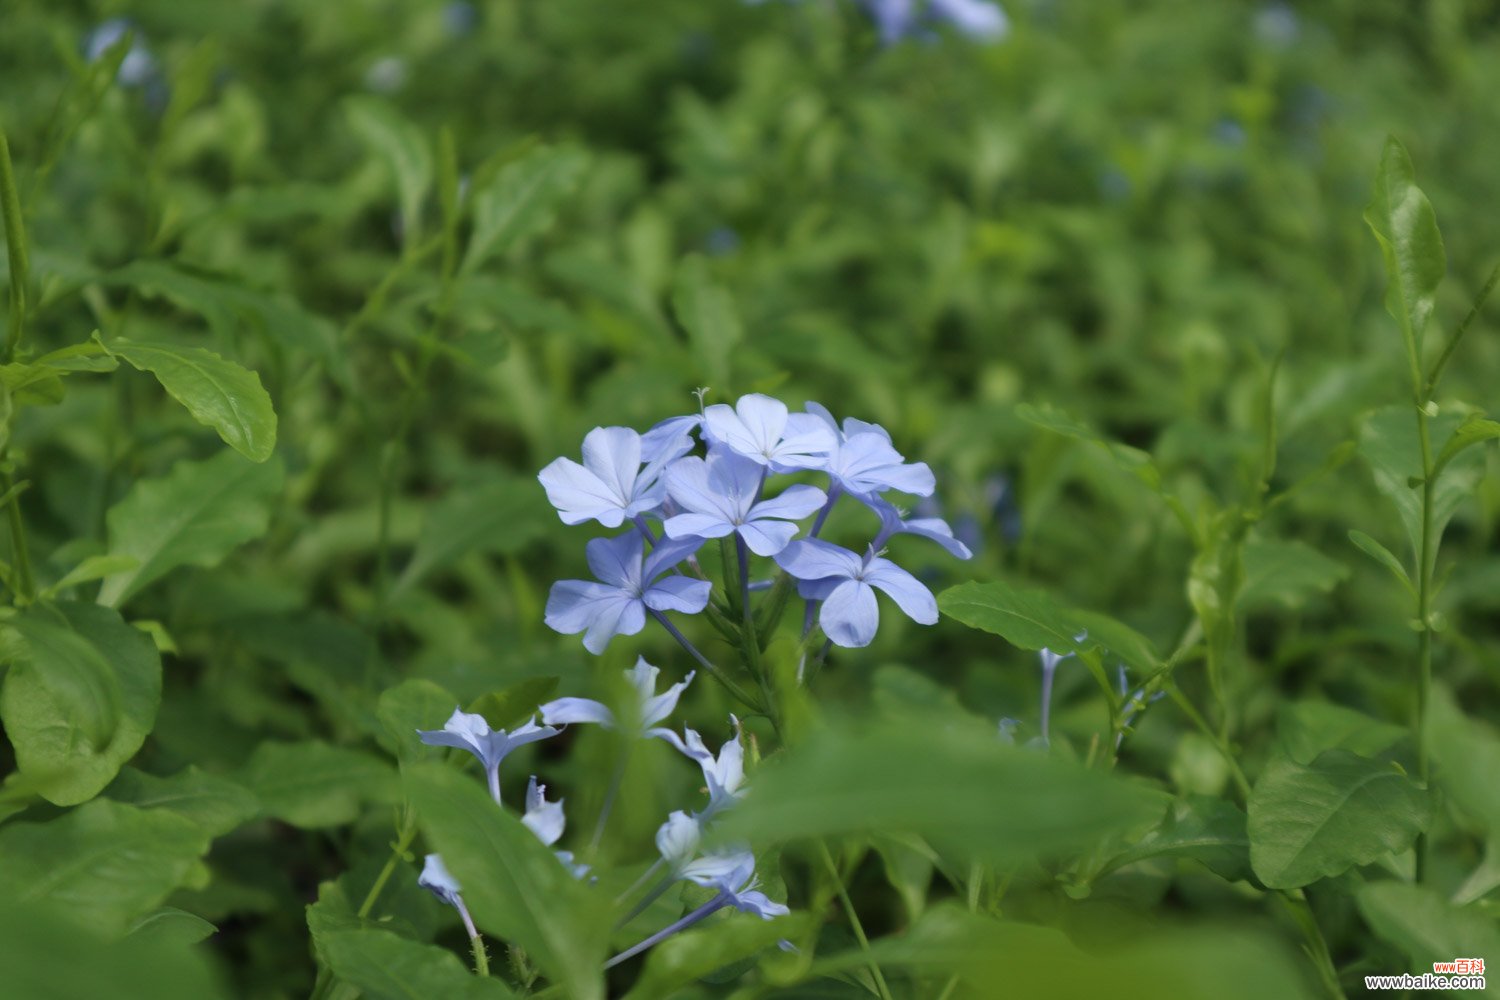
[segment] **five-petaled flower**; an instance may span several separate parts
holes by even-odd
[[[898,507],[882,499],[876,499],[871,505],[881,519],[882,527],[871,546],[878,552],[892,536],[899,534],[912,534],[934,541],[956,558],[967,559],[972,558],[972,552],[966,544],[955,537],[952,527],[943,519],[935,517],[906,518]]]
[[[703,773],[710,799],[708,806],[696,816],[700,823],[705,822],[720,810],[738,801],[742,794],[740,790],[744,780],[744,759],[739,720],[731,715],[731,721],[735,728],[735,735],[723,744],[717,757],[708,750],[701,736],[693,729],[684,727],[684,738],[678,738],[675,733],[668,732],[663,736],[680,751],[698,763]]]
[[[637,696],[634,716],[628,719],[627,732],[640,737],[655,737],[675,741],[675,734],[659,726],[675,709],[681,695],[694,678],[696,672],[691,672],[681,681],[672,685],[662,694],[656,694],[656,685],[660,670],[639,656],[635,667],[624,672]],[[595,700],[577,697],[563,697],[542,705],[539,710],[544,724],[557,726],[579,723],[596,723],[610,729],[621,728],[613,711],[607,706]]]
[[[879,425],[847,417],[841,428],[826,408],[814,402],[807,402],[806,407],[828,430],[834,441],[822,468],[829,475],[838,491],[847,493],[867,504],[876,504],[875,496],[890,489],[923,497],[931,495],[935,488],[935,477],[926,462],[906,463],[902,455],[893,446],[888,432]]]
[[[799,581],[799,593],[806,598],[822,601],[818,620],[829,640],[842,647],[864,647],[872,641],[879,623],[879,611],[873,589],[880,589],[893,599],[904,613],[920,624],[934,625],[938,618],[937,603],[930,590],[907,571],[871,552],[862,557],[851,551],[818,539],[795,541],[775,557],[778,565]]]
[[[664,529],[669,538],[721,538],[735,533],[755,555],[770,556],[784,549],[799,530],[792,522],[808,516],[822,507],[827,498],[820,488],[794,484],[773,499],[759,499],[766,467],[727,448],[711,448],[707,460],[689,456],[676,461],[666,473],[667,490],[681,512],[664,521]]]
[[[624,521],[657,510],[666,492],[660,475],[666,465],[691,447],[691,438],[684,435],[670,436],[665,444],[652,443],[657,454],[643,460],[643,440],[636,431],[623,427],[599,427],[589,432],[582,445],[583,465],[564,457],[558,458],[541,470],[538,477],[563,522],[574,526],[593,519],[610,528],[619,527]]]
[[[482,715],[463,712],[461,708],[456,708],[442,730],[417,731],[422,743],[432,746],[443,746],[467,750],[478,758],[485,769],[491,795],[498,804],[501,800],[499,777],[499,767],[504,758],[517,747],[556,735],[560,730],[546,726],[537,726],[534,719],[511,731],[492,730]]]
[[[784,904],[774,902],[757,889],[759,881],[755,874],[755,858],[749,851],[736,850],[728,852],[708,854],[683,866],[679,873],[680,878],[718,891],[723,904],[768,920],[791,912]]]
[[[707,437],[776,472],[788,472],[822,467],[835,443],[834,438],[822,421],[812,414],[790,414],[784,402],[761,394],[750,394],[740,397],[734,407],[724,404],[709,405],[704,412],[704,429]]]
[[[634,635],[643,629],[647,610],[659,614],[670,609],[692,614],[702,611],[709,601],[711,583],[680,575],[656,579],[701,547],[702,538],[664,540],[645,556],[643,538],[634,532],[615,537],[590,539],[586,547],[587,561],[600,582],[570,580],[554,583],[543,616],[547,625],[564,635],[585,632],[584,645],[591,653],[600,654],[615,635]]]

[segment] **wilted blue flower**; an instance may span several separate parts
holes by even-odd
[[[84,40],[84,57],[90,62],[96,61],[130,31],[135,30],[130,47],[119,67],[116,79],[122,85],[128,87],[140,86],[147,83],[156,75],[157,67],[156,61],[145,44],[142,33],[128,18],[118,17],[101,22]]]
[[[724,404],[709,405],[704,412],[704,428],[709,438],[778,473],[822,467],[835,442],[832,435],[818,418],[811,414],[790,414],[784,402],[762,394],[750,394],[740,397],[734,407]]]
[[[699,821],[680,810],[672,812],[655,834],[655,843],[663,860],[674,873],[690,861],[697,852],[701,839],[701,829]]]
[[[446,868],[438,854],[429,854],[425,856],[423,869],[418,879],[418,885],[433,893],[440,901],[455,908],[460,915],[470,939],[478,938],[479,933],[461,897],[461,886]]]
[[[642,737],[655,737],[674,740],[676,736],[667,729],[655,728],[674,711],[680,697],[695,675],[692,671],[681,681],[671,686],[659,696],[655,691],[659,670],[640,657],[633,668],[624,672],[638,696],[635,716],[629,720],[631,734]],[[611,729],[620,728],[615,716],[609,707],[595,700],[575,697],[563,697],[542,705],[540,711],[543,722],[549,725],[562,725],[578,723],[596,723]]]
[[[548,626],[567,635],[586,631],[584,645],[591,652],[600,654],[615,635],[634,635],[643,628],[647,610],[657,613],[672,610],[696,614],[708,604],[711,583],[679,575],[656,579],[700,548],[703,539],[664,540],[645,556],[643,538],[635,532],[615,537],[591,539],[585,548],[589,566],[601,582],[566,580],[553,584],[543,617]]]
[[[730,853],[710,854],[689,863],[681,869],[680,878],[717,890],[724,904],[767,920],[790,913],[784,904],[774,902],[756,888],[759,883],[755,873],[755,859],[749,851],[735,851]]]
[[[937,603],[930,590],[908,572],[888,560],[870,553],[863,557],[817,538],[792,542],[776,559],[778,565],[799,581],[799,592],[803,597],[822,601],[818,620],[829,640],[842,647],[863,647],[872,641],[878,627],[879,612],[873,588],[880,589],[893,599],[905,614],[921,624],[934,625],[938,618]]]
[[[806,485],[792,485],[775,498],[758,500],[765,469],[761,464],[725,448],[711,448],[707,460],[689,456],[672,463],[665,476],[670,497],[682,512],[665,520],[663,529],[669,538],[721,538],[735,533],[756,555],[771,556],[784,549],[797,532],[797,525],[788,522],[809,516],[823,505],[827,498],[822,490]]]
[[[491,794],[497,803],[502,801],[498,775],[500,764],[508,754],[518,747],[556,735],[560,730],[544,726],[537,726],[533,719],[512,731],[492,730],[482,715],[463,712],[460,707],[456,709],[441,731],[416,731],[424,744],[462,749],[474,754],[485,768]]]
[[[883,500],[878,500],[871,505],[881,519],[882,527],[871,547],[878,552],[892,536],[899,534],[910,534],[929,539],[939,544],[950,554],[961,559],[968,559],[973,556],[969,547],[955,537],[953,530],[944,519],[934,517],[904,518],[899,508]]]
[[[744,781],[743,748],[740,741],[740,726],[738,720],[731,716],[735,731],[734,737],[724,743],[716,758],[707,748],[701,737],[694,729],[684,727],[684,738],[678,738],[675,733],[667,733],[663,736],[681,752],[699,764],[705,779],[710,799],[709,805],[696,817],[702,823],[720,810],[738,801],[741,796],[740,788]]]
[[[806,407],[828,430],[835,441],[822,468],[830,475],[837,488],[867,503],[872,503],[875,495],[891,489],[919,496],[929,496],[935,488],[935,478],[927,463],[906,463],[903,456],[893,447],[888,431],[878,425],[850,418],[840,427],[827,409],[814,402],[807,402]]]
[[[610,528],[618,527],[626,520],[656,510],[660,505],[666,489],[659,477],[665,464],[691,447],[690,437],[682,451],[670,455],[670,448],[643,463],[643,444],[641,436],[631,429],[623,427],[600,427],[588,432],[582,446],[583,465],[564,457],[556,459],[541,471],[538,477],[563,522],[574,526],[592,519]],[[652,441],[653,449],[659,451],[665,447],[661,442]]]

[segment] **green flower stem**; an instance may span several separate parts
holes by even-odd
[[[1418,776],[1423,785],[1428,785],[1430,778],[1430,751],[1426,720],[1431,696],[1432,676],[1432,635],[1431,618],[1432,573],[1436,558],[1437,541],[1434,529],[1434,471],[1427,410],[1419,403],[1416,410],[1423,471],[1421,506],[1421,528],[1418,558],[1417,619],[1419,624],[1417,669],[1413,729],[1417,752]],[[1418,835],[1415,845],[1415,882],[1422,883],[1427,870],[1426,859],[1428,840],[1425,831]]]
[[[868,955],[868,966],[882,1000],[892,1000],[892,996],[878,963],[870,953],[869,941],[861,922],[844,885],[844,880],[825,841],[819,839],[818,844],[825,865],[833,879],[837,895],[861,950]]]
[[[1228,765],[1242,801],[1247,802],[1250,795],[1251,787],[1249,781],[1240,767],[1227,743],[1172,681],[1167,681],[1163,688],[1188,717],[1191,722],[1212,742]]]
[[[671,622],[663,613],[654,609],[648,609],[649,613],[665,628],[694,659],[702,667],[731,693],[738,700],[755,711],[762,712],[766,709],[755,699],[702,654]]]
[[[623,783],[629,755],[629,744],[627,743],[617,761],[587,850],[591,858],[597,854],[611,811]]]
[[[393,843],[390,857],[367,893],[357,912],[357,916],[362,920],[368,918],[385,886],[393,874],[397,865],[404,857],[416,835],[417,828],[414,816],[408,810],[399,832],[397,840]]]
[[[0,211],[3,215],[10,274],[10,330],[4,347],[3,358],[6,363],[13,361],[23,340],[27,306],[26,297],[29,284],[29,267],[22,214],[8,143],[4,132],[0,129]]]
[[[675,873],[669,872],[664,876],[616,923],[616,929],[624,928],[671,888],[677,880]],[[658,866],[654,866],[638,881],[643,882]]]

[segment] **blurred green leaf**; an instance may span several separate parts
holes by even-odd
[[[301,828],[318,828],[336,826],[352,822],[366,803],[393,803],[398,796],[395,773],[386,762],[370,754],[317,741],[296,743],[262,742],[238,777],[259,799],[265,814]]]
[[[675,995],[676,991],[726,967],[754,957],[765,949],[774,948],[780,939],[799,937],[806,919],[796,914],[766,921],[752,916],[731,914],[728,918],[670,937],[649,951],[641,974],[624,1000],[654,1000]]]
[[[98,597],[99,604],[116,607],[171,570],[182,565],[215,566],[235,548],[265,533],[270,520],[272,502],[282,491],[283,473],[280,460],[256,465],[231,452],[221,452],[203,462],[179,461],[165,477],[138,481],[130,493],[110,509],[107,516],[111,542],[110,555],[135,559],[135,567],[106,576]]]
[[[550,699],[558,687],[559,678],[552,676],[527,679],[497,692],[489,692],[479,697],[466,710],[484,716],[492,728],[511,729],[532,719],[542,703]]]
[[[151,810],[166,810],[195,822],[210,839],[222,836],[237,828],[260,812],[257,798],[244,786],[227,778],[206,773],[193,765],[169,777],[158,777],[127,766],[105,792],[111,799]]]
[[[256,373],[205,349],[166,343],[146,343],[117,338],[109,343],[109,350],[139,370],[151,372],[166,390],[186,408],[197,421],[215,429],[224,442],[254,462],[263,462],[272,456],[276,440],[277,418],[270,399]]]
[[[1429,821],[1431,808],[1427,792],[1390,763],[1364,758],[1345,750],[1328,750],[1305,766],[1285,757],[1273,757],[1254,786],[1247,806],[1252,867],[1263,883],[1272,888],[1296,888],[1408,848]]]
[[[728,388],[731,384],[731,360],[734,349],[743,337],[743,331],[733,299],[726,289],[714,282],[703,257],[695,254],[687,257],[679,264],[673,291],[673,305],[678,321],[687,332],[700,375],[708,384]]]
[[[1100,613],[1066,608],[1042,590],[1016,586],[1004,581],[962,583],[943,591],[938,598],[940,610],[946,615],[974,628],[995,634],[1024,649],[1049,649],[1055,652],[1080,652],[1100,644],[1145,674],[1160,666],[1160,661],[1149,641],[1128,626]],[[1088,634],[1081,639],[1074,638],[1084,631]]]
[[[1183,857],[1198,861],[1227,881],[1245,880],[1250,876],[1249,845],[1246,814],[1230,802],[1208,796],[1189,795],[1175,803],[1162,826],[1133,847],[1117,855],[1106,864],[1104,871],[1108,872],[1153,857]]]
[[[1362,885],[1357,892],[1359,911],[1374,932],[1406,953],[1414,965],[1413,972],[1430,971],[1433,962],[1465,957],[1487,959],[1500,953],[1500,929],[1492,916],[1474,907],[1452,906],[1433,890],[1427,887],[1384,881]],[[1500,995],[1500,989],[1490,984],[1485,995]]]
[[[1416,389],[1422,385],[1421,351],[1423,335],[1434,307],[1436,291],[1446,271],[1446,256],[1433,209],[1424,193],[1416,187],[1411,159],[1399,140],[1388,136],[1376,177],[1372,199],[1363,215],[1381,247],[1387,278],[1386,309],[1400,324]]]
[[[1439,474],[1453,458],[1471,446],[1500,438],[1500,422],[1484,418],[1476,414],[1470,414],[1460,423],[1451,436],[1443,445],[1434,462],[1434,468]]]
[[[1409,738],[1410,729],[1373,718],[1352,708],[1325,701],[1302,700],[1283,703],[1277,711],[1276,727],[1278,747],[1284,755],[1299,764],[1309,765],[1322,753],[1329,750],[1345,750],[1363,757],[1376,758]]]
[[[421,130],[388,104],[367,95],[348,98],[345,105],[349,122],[357,136],[388,169],[397,191],[406,245],[411,246],[420,234],[423,203],[433,180],[434,167],[432,151]]]
[[[1313,594],[1328,593],[1349,575],[1348,567],[1324,555],[1304,542],[1252,538],[1246,544],[1242,554],[1244,578],[1239,594],[1241,607],[1252,608],[1275,604],[1291,609],[1301,607]]]
[[[417,730],[441,729],[458,704],[458,700],[446,690],[430,681],[422,679],[408,679],[382,693],[377,704],[376,712],[383,731],[382,743],[404,764],[443,752],[437,748],[428,748],[416,737]]]
[[[544,493],[534,481],[507,476],[496,481],[454,491],[428,507],[412,557],[392,589],[392,597],[397,596],[435,571],[470,553],[506,554],[518,551],[538,536],[552,518],[553,512],[543,501]]]
[[[493,255],[504,253],[520,241],[543,230],[551,224],[556,209],[580,178],[587,160],[584,154],[576,150],[561,148],[539,148],[506,165],[472,195],[473,228],[462,266],[464,272],[474,271]]]
[[[44,907],[7,898],[0,899],[0,938],[6,945],[0,949],[0,979],[8,996],[30,1000],[70,1000],[107,997],[111,1000],[219,1000],[227,996],[216,981],[206,955],[170,937],[136,936],[112,942]]]
[[[151,638],[124,622],[114,610],[83,603],[63,602],[53,605],[35,605],[4,623],[5,654],[11,665],[0,691],[0,712],[20,770],[43,780],[38,794],[59,806],[85,802],[104,788],[141,746],[155,721],[161,694],[161,662]]]
[[[1023,749],[1002,745],[994,735],[916,725],[862,733],[842,729],[817,733],[805,743],[767,762],[755,776],[755,793],[721,821],[715,837],[766,842],[848,834],[907,832],[922,835],[940,850],[1007,863],[1044,857],[1065,858],[1109,836],[1151,823],[1166,808],[1167,798],[1158,792]]]
[[[100,798],[46,823],[13,823],[0,830],[0,897],[20,903],[41,903],[104,934],[121,935],[140,918],[157,908],[186,877],[210,843],[200,826],[164,810],[146,810]]]
[[[480,929],[521,947],[565,995],[580,1000],[603,1000],[604,985],[601,971],[610,914],[531,831],[507,811],[499,809],[473,778],[436,764],[416,764],[407,773],[406,792],[416,807],[425,836],[463,887],[464,897]]]
[[[437,998],[460,1000],[504,1000],[516,996],[497,978],[476,978],[452,952],[436,946],[412,941],[384,930],[362,929],[337,931],[319,935],[318,943],[331,968],[344,981],[358,987],[369,1000],[431,1000]]]
[[[1349,530],[1348,537],[1353,544],[1391,572],[1415,598],[1416,591],[1405,568],[1397,557],[1386,547],[1365,533],[1355,530]]]
[[[1423,474],[1422,451],[1415,417],[1410,408],[1397,406],[1380,410],[1370,416],[1361,430],[1360,451],[1371,467],[1377,488],[1394,502],[1404,524],[1413,552],[1420,551],[1422,522],[1420,480]],[[1484,452],[1471,449],[1458,454],[1435,480],[1432,515],[1434,538],[1440,540],[1445,527],[1462,501],[1472,495],[1484,473]],[[1457,429],[1462,419],[1459,415],[1444,413],[1429,421],[1429,435],[1434,442],[1444,440]]]
[[[196,915],[176,907],[164,906],[142,917],[130,929],[130,940],[135,941],[148,940],[166,942],[178,945],[192,945],[204,940],[216,933],[217,929],[213,924]]]

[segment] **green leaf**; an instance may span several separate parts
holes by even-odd
[[[44,779],[38,793],[56,805],[73,805],[90,799],[114,779],[121,766],[137,752],[154,724],[161,694],[161,660],[150,638],[124,622],[116,611],[90,604],[63,602],[53,605],[34,605],[4,624],[5,654],[11,665],[0,691],[0,714],[22,773]]]
[[[1357,530],[1349,530],[1348,537],[1353,544],[1391,572],[1404,587],[1415,597],[1416,591],[1406,570],[1396,556],[1386,547],[1370,536]]]
[[[204,940],[218,931],[213,924],[194,914],[175,907],[164,906],[146,915],[135,922],[129,933],[132,941],[151,940],[170,942],[181,945],[192,945]]]
[[[301,828],[317,828],[343,825],[357,818],[365,802],[392,803],[398,796],[394,772],[385,761],[364,752],[315,741],[296,743],[265,742],[258,747],[238,777],[259,799],[265,814]]]
[[[44,903],[104,934],[123,934],[136,920],[157,908],[172,891],[181,884],[208,847],[209,839],[196,824],[163,810],[145,810],[100,798],[47,823],[14,823],[0,830],[0,898],[25,903]]]
[[[1251,842],[1251,862],[1257,876],[1270,888],[1296,888],[1408,848],[1430,819],[1430,804],[1427,793],[1394,765],[1362,757],[1345,750],[1329,750],[1305,766],[1285,757],[1273,757],[1256,783],[1248,803],[1248,830]]]
[[[112,1000],[220,1000],[224,998],[205,954],[167,936],[133,935],[121,941],[108,940],[45,906],[0,897],[0,966],[0,981],[7,996],[29,1000],[72,1000],[76,998],[108,998]]]
[[[1401,327],[1415,388],[1422,386],[1421,350],[1423,334],[1433,311],[1436,291],[1446,271],[1446,256],[1433,209],[1423,192],[1415,185],[1414,172],[1409,156],[1400,142],[1391,136],[1386,142],[1371,201],[1363,214],[1382,250],[1388,282],[1385,306]]]
[[[1434,462],[1435,472],[1441,472],[1451,460],[1464,450],[1473,445],[1500,438],[1500,422],[1484,418],[1477,414],[1470,414],[1456,429],[1444,445]]]
[[[256,373],[205,349],[166,343],[146,343],[117,338],[108,345],[110,352],[139,370],[152,372],[167,392],[180,402],[198,422],[215,429],[224,442],[253,461],[263,462],[272,455],[276,441],[277,419],[270,398]]]
[[[137,569],[138,563],[134,556],[105,554],[92,556],[85,559],[56,582],[42,591],[41,596],[44,600],[55,598],[60,592],[85,583],[101,580],[109,576]]]
[[[586,161],[584,153],[570,149],[540,148],[501,168],[490,181],[473,193],[473,229],[462,268],[465,273],[476,269],[492,256],[505,252],[521,240],[540,232],[550,225],[557,207],[581,177]]]
[[[743,337],[743,331],[733,298],[723,287],[714,282],[701,255],[693,254],[685,258],[678,267],[673,293],[673,307],[679,323],[686,330],[699,371],[708,384],[728,387],[730,383],[730,362],[733,350]]]
[[[1422,494],[1420,483],[1423,473],[1422,453],[1416,419],[1409,407],[1396,406],[1380,410],[1370,416],[1361,431],[1360,451],[1371,467],[1377,488],[1395,503],[1414,552],[1420,551],[1422,522]],[[1432,514],[1434,538],[1438,539],[1460,503],[1473,494],[1484,473],[1484,452],[1471,449],[1458,454],[1434,481]],[[1462,419],[1458,414],[1445,414],[1429,420],[1429,434],[1433,440],[1443,440],[1457,429]]]
[[[1454,700],[1451,691],[1439,683],[1432,689],[1426,724],[1432,755],[1438,766],[1437,784],[1463,811],[1481,823],[1489,835],[1500,835],[1500,768],[1500,734],[1480,720],[1466,715]]]
[[[1500,931],[1493,917],[1474,907],[1457,907],[1450,904],[1434,891],[1425,887],[1387,881],[1367,884],[1359,888],[1357,898],[1360,912],[1375,934],[1404,951],[1412,961],[1415,972],[1431,970],[1431,963],[1463,957],[1492,959],[1500,950]],[[1494,985],[1485,990],[1488,996],[1500,993]]]
[[[551,698],[559,684],[559,678],[551,676],[527,679],[500,691],[487,693],[479,697],[467,708],[468,712],[483,715],[492,728],[511,729],[531,719],[541,704]]]
[[[1161,489],[1161,476],[1150,455],[1142,450],[1107,439],[1067,413],[1049,405],[1038,406],[1018,404],[1015,412],[1020,419],[1051,432],[1102,448],[1120,468],[1135,475],[1155,491]]]
[[[237,828],[258,814],[261,808],[254,794],[242,785],[225,777],[208,774],[192,765],[170,777],[157,777],[129,767],[125,768],[105,792],[111,799],[131,804],[143,809],[166,810],[196,823],[209,838],[217,838]]]
[[[599,906],[595,895],[577,881],[527,827],[506,810],[498,809],[477,781],[448,767],[419,763],[408,770],[406,788],[429,844],[438,852],[463,887],[464,896],[481,930],[521,947],[565,995],[576,1000],[603,1000],[604,986],[601,970],[609,921],[609,909]]]
[[[1250,875],[1249,844],[1246,814],[1225,800],[1203,795],[1189,795],[1175,804],[1162,826],[1133,847],[1117,855],[1107,863],[1101,875],[1146,859],[1164,856],[1189,858],[1200,862],[1226,881],[1246,880]]]
[[[416,734],[417,730],[441,729],[459,703],[455,697],[438,685],[428,680],[415,678],[406,680],[382,693],[377,704],[376,713],[382,728],[382,743],[403,764],[441,754],[440,748],[430,748],[421,743]]]
[[[1056,652],[1081,652],[1095,645],[1101,645],[1143,673],[1157,669],[1160,661],[1149,641],[1129,627],[1105,615],[1066,608],[1042,590],[1017,586],[997,580],[983,583],[973,582],[953,586],[938,596],[939,609],[946,615],[972,627],[1001,636],[1014,645],[1031,650],[1046,648]],[[1073,638],[1086,629],[1088,636],[1081,641]]]
[[[385,164],[397,189],[405,240],[408,246],[413,244],[420,232],[423,201],[432,182],[434,169],[432,152],[421,130],[389,105],[370,96],[351,97],[346,103],[346,110],[351,127],[373,154]]]
[[[1408,738],[1410,732],[1407,728],[1378,720],[1356,710],[1329,702],[1305,700],[1283,703],[1278,709],[1276,727],[1278,747],[1284,755],[1299,764],[1309,765],[1323,752],[1337,749],[1372,758],[1382,755]]]
[[[135,567],[106,576],[98,597],[98,603],[112,607],[119,605],[174,568],[185,565],[212,567],[236,547],[265,533],[269,523],[272,501],[281,493],[283,478],[280,460],[258,465],[226,450],[203,462],[179,461],[167,475],[159,479],[138,481],[129,494],[107,512],[111,556],[133,558]]]
[[[807,920],[802,915],[792,915],[767,921],[748,915],[732,915],[727,918],[669,938],[648,951],[644,969],[624,1000],[653,1000],[674,995],[676,990],[696,982],[720,969],[752,958],[768,948],[774,948],[780,939],[799,937]]]
[[[716,835],[721,840],[745,839],[761,842],[850,834],[907,832],[921,835],[939,849],[1001,862],[1070,856],[1111,835],[1150,824],[1162,814],[1168,799],[1158,792],[1069,763],[999,743],[993,734],[910,726],[869,732],[825,730],[770,761],[756,774],[755,793],[719,822]]]
[[[394,598],[432,573],[471,553],[514,553],[539,536],[555,515],[544,501],[544,494],[534,481],[507,476],[496,481],[453,492],[428,508],[415,549],[410,560],[392,589]]]
[[[1313,594],[1328,593],[1349,574],[1347,567],[1300,541],[1250,539],[1242,551],[1244,579],[1239,594],[1239,603],[1246,609],[1278,604],[1289,609],[1300,608]]]
[[[361,929],[324,933],[318,940],[320,951],[335,974],[344,981],[359,988],[368,1000],[431,1000],[435,998],[453,998],[457,1000],[507,1000],[515,995],[497,978],[476,978],[452,952],[443,948],[410,940],[385,930]]]

